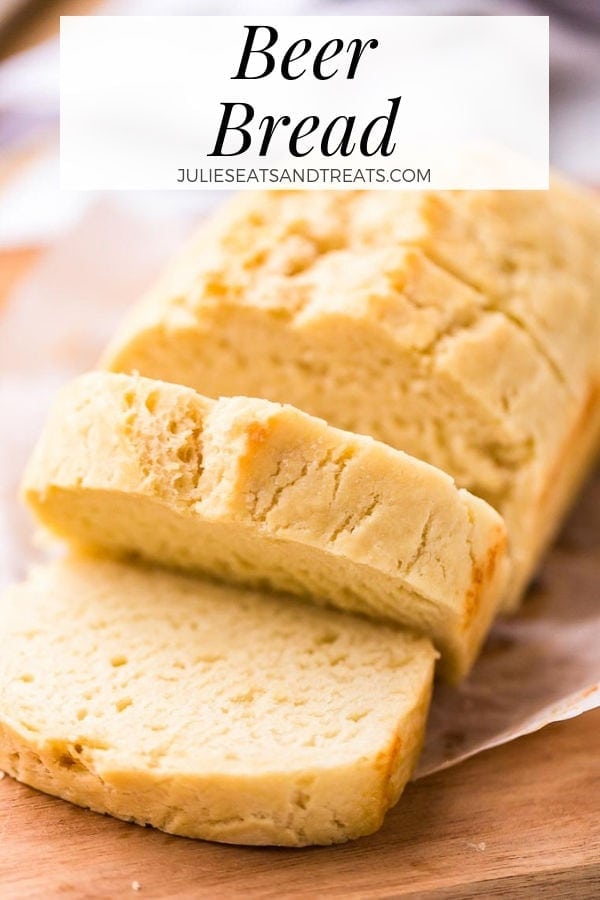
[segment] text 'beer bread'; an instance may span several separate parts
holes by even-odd
[[[99,559],[78,559],[37,568],[26,583],[8,589],[0,603],[0,768],[24,783],[88,808],[177,834],[231,843],[300,845],[337,843],[375,831],[399,796],[411,772],[422,742],[436,655],[429,640],[340,613],[165,572]]]
[[[494,505],[507,521],[513,574],[510,603],[517,600],[594,453],[600,423],[600,207],[595,198],[556,179],[548,192],[268,192],[239,198],[199,234],[121,330],[103,360],[108,368],[187,384],[209,396],[247,394],[290,403],[341,428],[369,435],[446,470],[459,484]]]
[[[220,579],[284,591],[384,620],[397,621],[431,637],[442,654],[442,671],[451,679],[459,679],[470,669],[496,611],[506,579],[505,532],[501,517],[485,502],[456,487],[447,474],[372,439],[344,432],[289,406],[248,398],[210,400],[183,386],[98,371],[79,378],[62,390],[26,473],[23,493],[43,525],[76,543],[135,555],[169,566],[212,574]]]

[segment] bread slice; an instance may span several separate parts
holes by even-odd
[[[89,808],[176,834],[230,843],[298,845],[339,843],[375,831],[404,788],[421,746],[432,681],[435,653],[428,640],[340,613],[186,577],[98,559],[80,559],[52,564],[35,570],[26,583],[10,588],[0,602],[0,768],[26,784]]]
[[[248,394],[293,404],[342,428],[370,435],[444,469],[462,486],[491,503],[506,519],[513,562],[512,603],[519,597],[595,452],[600,423],[600,207],[596,199],[556,179],[548,192],[267,192],[238,198],[222,215],[202,229],[122,329],[103,359],[108,368],[187,384],[210,396]]]
[[[505,578],[505,530],[500,516],[483,501],[456,488],[451,478],[435,468],[366,437],[345,433],[293,408],[251,398],[209,400],[184,387],[136,377],[99,372],[85,375],[63,389],[24,478],[24,496],[41,521],[57,534],[79,543],[134,554],[166,565],[208,573],[225,580],[286,591],[355,612],[403,623],[431,636],[442,653],[443,670],[450,679],[462,678],[473,662],[498,605]]]

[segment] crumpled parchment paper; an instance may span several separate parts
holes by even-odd
[[[48,251],[0,311],[0,586],[23,577],[29,564],[42,555],[33,542],[33,524],[16,499],[20,475],[57,386],[92,365],[128,304],[136,300],[181,238],[189,223],[174,217],[171,223],[129,214],[105,201],[92,208],[82,223]],[[425,748],[416,777],[448,767],[473,754],[600,705],[600,475],[588,483],[552,551],[548,555],[519,615],[497,623],[471,676],[460,688],[436,685]]]

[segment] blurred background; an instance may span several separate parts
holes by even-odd
[[[79,221],[99,197],[58,190],[58,125],[59,15],[242,14],[248,11],[248,3],[235,0],[61,0],[0,0],[0,302],[38,252]],[[549,14],[551,27],[551,162],[558,168],[589,185],[600,184],[600,0],[398,0],[278,0],[252,3],[252,13],[345,15],[374,14],[467,14],[500,15]],[[154,196],[131,195],[111,198],[116,205],[126,205],[162,229],[168,224],[174,235],[213,203],[216,197],[209,192],[171,193]]]

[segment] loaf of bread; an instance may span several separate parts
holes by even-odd
[[[62,391],[24,477],[24,496],[43,524],[57,534],[77,543],[135,555],[162,564],[211,574],[223,580],[285,591],[354,612],[407,625],[431,636],[442,655],[442,671],[453,681],[469,671],[498,606],[506,576],[505,531],[501,518],[487,503],[456,487],[447,474],[370,438],[343,432],[291,407],[246,397],[211,401],[188,388],[132,376],[95,371],[76,380]]]
[[[339,427],[369,435],[444,469],[462,486],[491,503],[507,520],[513,573],[508,605],[517,601],[596,450],[600,424],[600,212],[597,200],[557,180],[548,192],[270,192],[238,198],[216,221],[203,228],[121,330],[103,360],[108,368],[186,384],[210,396],[249,394],[292,404]]]
[[[0,769],[31,786],[88,808],[177,834],[231,843],[288,845],[331,844],[374,832],[399,796],[413,768],[422,741],[432,682],[435,654],[429,640],[329,610],[173,574],[100,559],[75,559],[38,568],[24,584],[10,588],[0,603]]]

